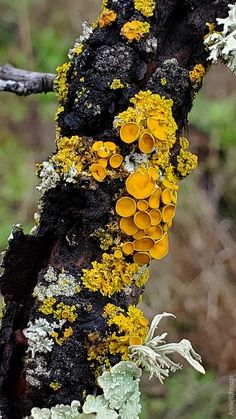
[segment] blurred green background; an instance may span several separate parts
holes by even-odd
[[[147,286],[142,307],[150,319],[157,313],[165,311],[174,313],[178,319],[164,321],[160,331],[168,331],[169,341],[176,341],[186,337],[191,340],[195,349],[201,354],[207,373],[205,377],[201,377],[185,365],[182,370],[166,380],[164,387],[154,380],[143,379],[143,408],[142,419],[203,419],[228,417],[228,402],[229,380],[233,375],[236,383],[236,329],[236,244],[235,240],[236,202],[236,125],[236,91],[235,80],[226,67],[219,65],[213,67],[205,80],[202,92],[195,101],[190,117],[189,137],[192,150],[199,155],[200,163],[194,174],[182,182],[179,195],[179,205],[171,235],[171,251],[166,260],[152,264],[152,277]],[[43,160],[54,148],[54,114],[57,104],[53,94],[35,96],[24,98],[1,92],[0,103],[0,250],[5,249],[12,224],[21,222],[27,232],[33,225],[33,217],[37,204],[35,164]],[[0,0],[1,23],[0,28],[0,64],[8,62],[18,67],[54,73],[56,66],[67,60],[67,52],[81,31],[81,23],[85,20],[93,21],[98,13],[101,2],[94,0],[50,0]]]

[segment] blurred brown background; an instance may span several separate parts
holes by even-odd
[[[163,387],[154,380],[150,382],[144,380],[143,419],[172,418],[194,419],[228,418],[228,381],[234,377],[236,387],[236,247],[235,237],[236,205],[236,125],[236,90],[235,79],[223,65],[213,67],[205,80],[203,88],[190,115],[189,137],[192,151],[198,153],[200,160],[199,168],[180,186],[178,209],[171,235],[171,252],[165,260],[152,264],[152,277],[147,286],[142,307],[150,319],[157,313],[165,311],[174,313],[178,319],[164,322],[161,331],[168,331],[169,342],[186,338],[190,339],[194,347],[202,356],[207,372],[206,377],[200,377],[185,365],[182,371],[167,379]],[[23,98],[1,93],[0,106],[0,249],[5,248],[12,223],[22,222],[27,232],[32,226],[37,202],[35,164],[45,158],[54,148],[54,114],[57,104],[53,94]],[[56,66],[67,60],[67,52],[81,30],[81,23],[85,20],[93,21],[100,10],[100,2],[93,0],[48,1],[44,0],[0,0],[0,63],[8,62],[19,67],[55,73]]]

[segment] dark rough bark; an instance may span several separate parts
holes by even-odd
[[[57,271],[63,267],[77,278],[83,268],[89,268],[93,260],[100,260],[102,253],[99,243],[91,234],[100,227],[106,228],[111,208],[114,204],[114,198],[122,186],[122,180],[114,179],[95,185],[82,177],[76,185],[62,184],[46,192],[41,201],[41,217],[40,224],[35,235],[27,236],[19,228],[14,232],[3,262],[4,272],[1,278],[1,291],[5,298],[7,305],[0,336],[0,365],[1,369],[0,382],[0,410],[4,418],[21,418],[28,414],[33,406],[50,407],[57,403],[69,403],[73,400],[83,400],[85,390],[90,395],[95,389],[95,371],[87,360],[86,349],[89,334],[95,331],[105,336],[107,324],[102,314],[105,305],[109,302],[125,309],[132,303],[136,305],[143,290],[134,285],[129,296],[124,292],[116,293],[110,298],[84,289],[74,297],[74,302],[79,308],[79,314],[74,329],[73,337],[62,346],[56,346],[47,358],[47,367],[51,372],[50,381],[60,381],[62,388],[57,393],[49,389],[49,380],[44,376],[42,388],[35,388],[25,383],[23,359],[27,343],[21,331],[26,327],[29,320],[38,317],[38,304],[32,296],[32,291],[37,283],[43,282],[43,276],[50,264]],[[117,13],[117,24],[101,29],[97,28],[85,43],[83,53],[74,57],[67,76],[69,91],[67,99],[63,104],[64,109],[58,116],[58,125],[63,136],[77,135],[104,141],[112,139],[119,143],[117,132],[113,127],[113,117],[128,107],[130,99],[141,90],[150,90],[174,101],[173,112],[180,134],[187,128],[187,119],[194,97],[202,84],[190,83],[189,72],[197,64],[207,65],[203,39],[207,31],[206,22],[215,22],[217,17],[224,17],[227,13],[228,0],[207,1],[157,0],[154,15],[150,18],[151,28],[150,44],[148,48],[145,40],[135,43],[128,43],[120,35],[120,27],[129,20],[145,20],[133,7],[133,1],[123,0],[118,2],[109,1],[107,6]],[[115,78],[121,78],[128,86],[121,90],[112,90],[107,87]],[[178,141],[172,151],[172,160],[175,161],[179,146]],[[110,364],[115,364],[120,358],[116,356],[110,356]],[[169,82],[164,86],[159,81],[165,77]],[[124,153],[127,146],[119,144]],[[63,303],[70,301],[65,297]]]

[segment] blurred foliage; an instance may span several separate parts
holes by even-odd
[[[186,368],[165,380],[164,389],[164,394],[158,397],[142,396],[142,413],[139,419],[211,419],[216,418],[225,419],[228,417],[227,410],[227,402],[226,398],[227,390],[224,385],[216,380],[215,376],[212,372],[208,372],[205,376],[199,376],[193,369]]]
[[[190,115],[190,122],[203,131],[211,140],[213,146],[219,149],[227,150],[232,147],[235,148],[236,128],[235,120],[236,116],[236,104],[235,97],[228,98],[221,100],[210,100],[205,97],[202,91],[198,96],[194,103],[193,109]]]

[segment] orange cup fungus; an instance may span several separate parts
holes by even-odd
[[[153,136],[148,132],[144,132],[141,136],[138,143],[140,151],[147,154],[151,152],[154,146],[154,141],[155,143]]]
[[[129,194],[137,199],[144,199],[149,197],[152,193],[155,187],[155,182],[154,180],[149,174],[137,172],[133,172],[135,173],[130,174],[127,180],[126,181],[126,187],[127,191]]]
[[[112,168],[119,168],[121,165],[123,161],[123,156],[122,156],[119,154],[115,154],[111,156],[109,160],[109,163]]]
[[[133,220],[133,217],[128,217],[126,218],[122,218],[120,221],[120,227],[123,232],[129,236],[137,234],[138,228],[135,224]]]
[[[148,203],[149,203],[149,207],[153,209],[158,209],[160,204],[161,190],[161,188],[159,187],[157,187],[150,197]]]
[[[135,248],[134,243],[132,242],[125,242],[122,247],[122,250],[125,255],[129,255],[133,253]]]
[[[135,214],[136,208],[136,204],[135,200],[129,197],[123,197],[119,199],[116,204],[116,213],[122,217],[129,217]]]
[[[148,251],[152,248],[154,244],[154,240],[150,237],[146,236],[142,238],[134,241],[134,247],[136,251]]]
[[[162,193],[161,198],[162,201],[165,205],[169,205],[171,203],[172,199],[172,194],[170,190],[168,189],[164,189]]]
[[[146,211],[148,208],[148,202],[145,200],[139,200],[137,203],[137,209],[140,211]]]
[[[120,137],[122,141],[128,144],[130,144],[137,140],[139,136],[140,132],[140,128],[139,127],[136,123],[132,122],[128,122],[124,124],[123,124],[120,130]]]
[[[140,229],[144,230],[148,228],[151,224],[151,218],[148,212],[145,212],[139,211],[135,213],[134,218],[134,222],[136,226]]]
[[[136,229],[138,230],[133,234],[133,238],[136,239],[140,239],[144,237],[146,236],[144,235],[146,235],[144,230],[140,229]]]
[[[131,336],[129,340],[129,345],[132,346],[137,346],[142,344],[143,343],[141,338],[138,336]]]
[[[166,233],[162,238],[155,243],[155,244],[149,251],[150,256],[154,259],[160,259],[164,257],[168,252],[169,251],[169,247],[168,234]]]
[[[92,164],[89,169],[91,173],[95,180],[102,182],[106,176],[106,171],[105,169],[102,165],[98,164]]]
[[[175,205],[171,204],[163,207],[162,212],[162,219],[164,223],[169,223],[173,218],[175,214],[175,209],[176,209]]]
[[[134,262],[138,264],[138,265],[142,265],[149,264],[149,263],[151,259],[150,254],[146,252],[138,252],[134,254],[133,258]]]
[[[156,226],[156,225],[160,224],[160,223],[162,219],[162,214],[160,210],[158,209],[151,209],[149,212],[149,214],[151,218],[151,224],[152,226]]]

